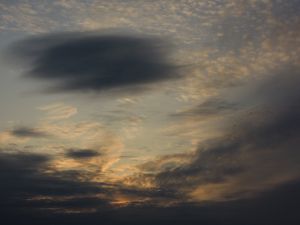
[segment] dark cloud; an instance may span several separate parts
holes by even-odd
[[[164,169],[156,175],[157,184],[163,187],[175,187],[189,192],[197,188],[205,187],[208,184],[219,185],[226,184],[231,188],[219,190],[220,195],[220,199],[225,198],[232,199],[244,197],[269,188],[279,183],[294,179],[300,176],[300,169],[299,165],[300,155],[298,149],[300,142],[300,90],[298,86],[300,82],[300,71],[298,67],[294,67],[288,66],[268,77],[248,86],[236,93],[239,97],[235,99],[234,105],[241,109],[237,112],[231,111],[231,117],[225,117],[226,130],[222,131],[224,136],[200,143],[196,152],[191,155],[192,160],[187,163],[170,168]],[[223,109],[223,102],[220,102],[220,106],[213,104],[213,111],[218,108]],[[202,111],[201,107],[194,110],[194,113],[198,111],[201,115],[204,109],[206,113],[206,106]]]
[[[79,177],[79,173],[75,171],[68,171],[53,173],[46,173],[50,162],[51,162],[51,158],[45,155],[39,154],[15,152],[17,153],[0,153],[0,180],[3,181],[1,187],[0,187],[2,198],[13,199],[25,200],[28,198],[36,196],[70,196],[77,194],[97,193],[102,189],[87,183],[76,181]]]
[[[10,132],[10,133],[15,136],[18,137],[28,137],[37,138],[48,137],[49,135],[44,132],[39,131],[35,129],[27,127],[19,127],[14,129]]]
[[[108,204],[107,200],[97,198],[94,196],[94,201],[87,201],[86,196],[93,195],[101,193],[105,193],[103,186],[104,184],[99,183],[95,184],[78,180],[80,176],[79,172],[71,171],[51,171],[50,164],[51,158],[45,155],[39,154],[15,152],[16,153],[6,153],[2,152],[0,155],[0,179],[1,183],[0,190],[0,197],[1,201],[0,206],[0,211],[7,210],[21,212],[39,210],[49,210],[54,208],[63,212],[68,209],[85,208],[101,207]],[[97,200],[97,204],[95,204],[96,198]]]
[[[142,189],[104,182],[91,182],[88,178],[89,174],[79,168],[75,171],[73,170],[59,171],[54,169],[52,164],[55,157],[51,157],[43,154],[27,153],[17,151],[11,152],[1,149],[0,156],[0,215],[10,216],[8,219],[18,223],[22,221],[28,223],[33,217],[46,216],[52,219],[62,214],[66,215],[73,212],[80,214],[89,215],[90,212],[95,212],[97,216],[102,217],[104,213],[114,210],[112,203],[116,196],[124,196],[129,199],[138,199],[136,203],[133,200],[132,204],[139,204],[141,199],[153,199],[152,204],[157,203],[162,200],[167,200],[179,198],[176,193],[165,189]],[[20,215],[31,216],[24,220],[14,217]]]
[[[166,187],[175,187],[181,189],[181,188],[185,189],[187,186],[190,191],[200,185],[204,185],[213,183],[224,183],[228,177],[237,175],[241,174],[244,170],[242,163],[235,161],[238,154],[237,152],[239,148],[238,143],[228,141],[224,140],[213,140],[207,143],[207,147],[201,148],[200,146],[198,150],[194,155],[193,159],[187,164],[168,169],[161,172],[157,174],[156,180],[159,186]]]
[[[132,225],[143,224],[150,225],[154,224],[173,225],[189,224],[194,225],[198,224],[215,225],[238,225],[242,224],[249,225],[261,225],[270,224],[279,225],[283,224],[298,225],[299,221],[299,216],[298,203],[300,199],[299,192],[300,184],[298,180],[275,188],[260,195],[254,198],[242,200],[226,202],[221,202],[206,204],[181,204],[176,206],[164,207],[160,207],[153,205],[142,206],[130,205],[125,207],[115,208],[104,208],[100,211],[74,214],[75,213],[65,214],[49,212],[31,213],[24,214],[17,211],[14,212],[2,211],[3,214],[1,218],[2,221],[8,221],[12,224],[16,224],[20,225],[29,223],[33,225],[38,224],[60,224],[64,225],[75,224],[88,224],[92,225],[101,224],[108,224],[112,225],[123,224],[128,224]]]
[[[78,159],[92,158],[93,157],[101,156],[101,152],[100,154],[98,151],[90,149],[69,149],[66,154],[66,156],[71,158]]]
[[[81,33],[66,33],[47,35],[36,37],[19,42],[12,49],[13,55],[27,62],[30,66],[27,76],[40,79],[51,82],[53,91],[94,91],[98,92],[104,90],[116,88],[125,88],[135,90],[141,89],[141,85],[153,83],[177,78],[175,67],[169,63],[166,57],[166,46],[159,40],[146,37],[114,35],[104,35],[92,33]]]
[[[297,190],[300,186],[299,180],[288,183],[265,192],[254,198],[228,202],[221,202],[198,204],[190,204],[186,203],[171,207],[157,207],[153,206],[149,207],[130,207],[119,210],[117,215],[120,215],[115,223],[116,224],[178,224],[186,224],[229,225],[236,225],[240,224],[251,225],[261,225],[270,223],[275,224],[297,224],[299,217],[297,206],[297,202],[300,197]]]

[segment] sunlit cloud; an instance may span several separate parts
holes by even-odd
[[[76,114],[77,112],[77,108],[63,103],[53,103],[55,104],[51,104],[38,107],[38,109],[46,113],[47,115],[47,119],[52,120],[57,120],[66,119]]]

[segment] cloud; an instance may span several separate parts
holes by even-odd
[[[27,222],[31,224],[62,224],[62,225],[87,223],[92,225],[102,223],[115,225],[120,224],[144,224],[148,225],[153,224],[179,224],[187,222],[192,225],[201,224],[213,225],[212,224],[226,225],[230,224],[235,225],[245,224],[246,225],[262,225],[270,223],[276,225],[287,224],[294,225],[298,224],[299,218],[297,205],[300,197],[298,192],[300,185],[298,181],[288,183],[280,186],[270,191],[265,192],[255,198],[236,201],[206,204],[183,204],[167,207],[160,207],[153,205],[131,205],[117,208],[103,207],[98,211],[93,211],[74,214],[75,210],[64,213],[46,212],[34,213],[29,213],[32,209],[26,205],[22,205],[27,207],[27,213],[16,211],[9,211],[9,207],[2,208],[2,219],[8,221],[12,224],[23,224]],[[81,205],[86,206],[86,202],[90,203],[93,202],[97,203],[97,200],[86,197],[79,200],[70,199],[68,204]],[[63,201],[56,203],[65,206],[66,202]],[[57,207],[49,201],[48,206]],[[44,205],[36,204],[36,208]]]
[[[90,149],[69,149],[66,154],[66,156],[71,158],[78,159],[92,158],[93,157],[101,156],[101,152],[100,154],[98,151]]]
[[[178,117],[185,117],[200,118],[207,119],[211,117],[222,116],[232,113],[235,111],[240,110],[238,109],[242,107],[237,104],[221,98],[219,97],[211,97],[200,104],[196,107],[194,107],[191,109],[172,114]]]
[[[26,76],[47,81],[51,83],[51,90],[65,92],[72,91],[87,92],[91,91],[98,92],[105,90],[117,88],[126,88],[132,91],[138,90],[143,85],[174,79],[178,77],[175,70],[175,66],[168,62],[166,55],[166,46],[159,40],[147,37],[123,35],[104,35],[93,33],[81,33],[63,33],[46,35],[35,37],[16,43],[12,49],[13,55],[29,64],[29,70]]]
[[[73,106],[64,104],[65,103],[53,103],[55,104],[51,104],[38,107],[38,109],[44,112],[46,112],[47,116],[47,119],[52,120],[60,120],[69,118],[76,114],[77,114],[77,108]]]
[[[222,135],[200,142],[196,150],[190,153],[185,153],[185,157],[191,160],[170,164],[166,158],[157,162],[161,164],[154,180],[158,187],[175,189],[184,192],[191,201],[220,201],[244,198],[255,195],[260,192],[271,189],[277,186],[296,179],[300,178],[299,165],[300,155],[296,147],[300,145],[300,92],[298,86],[300,79],[300,69],[296,67],[287,65],[275,72],[270,72],[269,76],[254,83],[249,84],[241,88],[230,91],[219,98],[227,99],[231,96],[236,96],[231,99],[234,106],[240,109],[236,111],[230,110],[230,117],[224,117]],[[200,115],[207,112],[207,104],[202,104],[193,111],[193,117],[198,117],[197,111]],[[214,101],[214,96],[210,102],[214,102],[213,109],[223,109],[223,101]],[[174,156],[169,154],[170,162]],[[165,160],[166,165],[162,165]]]
[[[51,171],[51,157],[43,154],[27,153],[19,152],[7,153],[1,150],[0,157],[1,166],[0,167],[0,179],[2,184],[0,188],[1,208],[9,206],[15,209],[22,209],[23,207],[34,208],[38,209],[40,207],[45,209],[51,205],[51,207],[57,207],[63,209],[62,207],[65,203],[65,208],[72,208],[73,206],[68,199],[64,202],[64,197],[73,197],[73,199],[79,198],[83,195],[99,193],[103,191],[101,185],[96,185],[91,183],[78,180],[78,172],[71,171],[57,172]],[[38,208],[34,205],[38,203]]]
[[[151,200],[152,203],[174,199],[177,194],[164,189],[146,189],[134,187],[128,187],[118,183],[100,182],[92,182],[90,178],[95,174],[87,174],[79,168],[76,170],[66,170],[62,171],[56,170],[53,166],[54,161],[57,156],[52,156],[38,153],[23,152],[16,150],[12,152],[7,149],[0,149],[0,180],[2,185],[0,187],[0,215],[39,215],[50,215],[51,219],[58,215],[74,213],[89,215],[92,211],[100,215],[104,212],[113,210],[117,204],[139,204]]]
[[[13,136],[17,137],[26,138],[28,137],[33,138],[41,138],[50,136],[46,133],[33,128],[25,127],[19,127],[14,129],[10,132]]]

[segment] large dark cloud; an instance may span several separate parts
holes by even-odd
[[[66,217],[60,215],[75,212],[84,215],[92,212],[104,220],[103,214],[113,210],[112,202],[114,201],[116,196],[124,196],[135,199],[153,199],[153,203],[163,200],[178,199],[177,193],[162,189],[141,189],[134,187],[127,187],[121,184],[102,182],[91,182],[84,170],[79,168],[76,171],[72,170],[67,170],[63,171],[53,168],[53,163],[56,157],[41,154],[0,149],[0,215],[11,221],[10,224],[32,223],[40,217],[46,216],[50,220],[57,217],[62,218]],[[21,219],[20,215],[26,216],[26,219]],[[94,221],[96,225],[99,222]]]
[[[40,154],[16,152],[14,153],[10,153],[0,152],[0,179],[1,183],[0,190],[0,196],[1,200],[0,209],[6,209],[17,210],[40,209],[59,208],[62,210],[77,207],[88,207],[87,205],[73,204],[81,199],[79,196],[104,192],[103,185],[80,181],[78,172],[73,171],[55,172],[50,172],[49,164],[51,160],[51,158],[45,155]],[[90,207],[94,206],[93,200],[89,206]],[[35,201],[30,199],[36,198],[40,199]],[[98,205],[100,206],[101,200],[98,200]],[[64,200],[63,197],[69,197]]]
[[[159,40],[147,37],[123,35],[104,35],[86,32],[88,33],[65,33],[46,35],[35,37],[16,43],[12,50],[13,55],[22,60],[26,61],[29,66],[28,76],[51,82],[51,90],[60,91],[94,91],[98,92],[103,90],[115,88],[129,88],[133,90],[141,89],[141,85],[164,81],[178,77],[178,72],[176,76],[175,66],[171,65],[166,56],[166,46]]]
[[[300,199],[299,192],[300,185],[299,180],[297,181],[288,183],[263,193],[255,198],[228,202],[222,202],[206,204],[181,204],[176,206],[164,207],[158,207],[153,205],[143,206],[138,206],[132,205],[119,208],[104,208],[99,211],[87,213],[71,214],[45,213],[26,213],[2,211],[1,221],[9,221],[9,224],[18,225],[31,223],[32,225],[39,224],[59,224],[63,225],[76,224],[88,224],[92,225],[101,224],[108,224],[112,225],[123,224],[133,225],[142,224],[150,225],[155,224],[170,225],[179,225],[187,223],[191,225],[201,224],[212,225],[262,225],[269,224],[280,225],[284,224],[297,225],[299,221],[299,216],[298,203]]]
[[[264,79],[247,86],[235,93],[237,96],[228,111],[221,100],[219,106],[215,105],[216,101],[211,101],[215,104],[201,104],[191,113],[197,118],[197,112],[201,115],[210,112],[214,114],[215,109],[219,109],[225,114],[229,113],[230,117],[225,117],[223,136],[200,143],[196,152],[192,154],[192,160],[184,164],[161,170],[156,176],[157,184],[163,187],[174,187],[188,192],[212,184],[220,188],[217,199],[231,199],[242,198],[285,182],[300,177],[300,168],[299,164],[300,156],[298,149],[300,142],[300,90],[298,86],[300,82],[300,71],[298,67],[286,66]],[[228,189],[222,189],[222,185],[229,185]],[[232,110],[232,106],[237,107],[239,111]]]

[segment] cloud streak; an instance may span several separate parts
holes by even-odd
[[[101,156],[101,152],[100,154],[98,151],[90,149],[69,149],[66,154],[66,156],[74,159],[84,159],[91,158],[99,156]]]
[[[15,129],[14,129],[10,132],[11,134],[12,135],[16,137],[25,138],[29,137],[32,138],[42,138],[50,136],[47,133],[37,130],[33,128],[25,127],[19,127]]]

